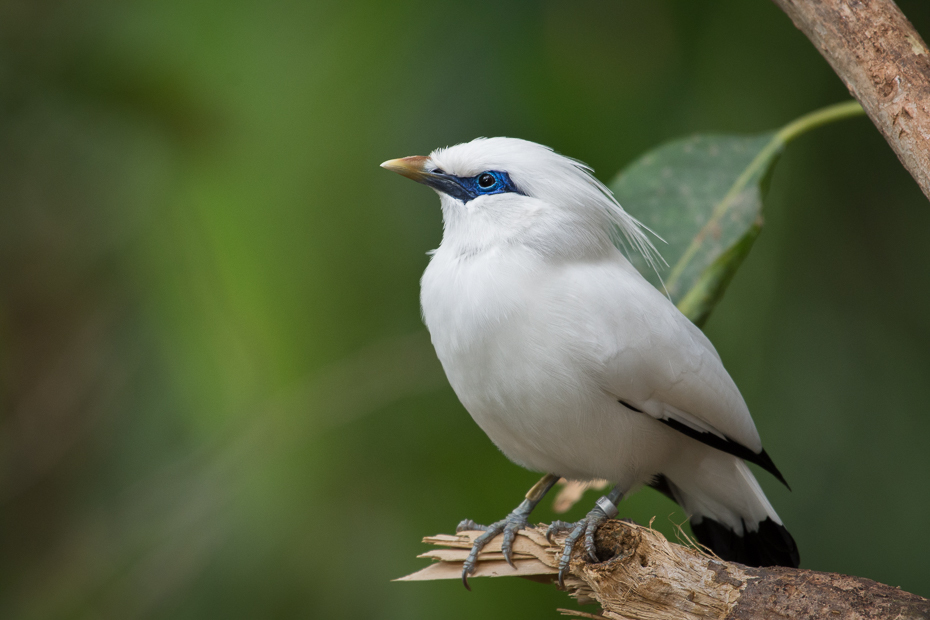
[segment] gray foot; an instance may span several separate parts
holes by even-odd
[[[587,559],[592,562],[598,562],[594,541],[594,536],[599,526],[610,518],[600,507],[595,507],[585,518],[576,523],[571,523],[560,521],[554,521],[547,530],[547,538],[551,543],[551,536],[556,533],[568,531],[570,532],[564,542],[564,549],[559,564],[558,580],[560,587],[564,587],[564,576],[569,566],[575,544],[584,534],[584,544]]]
[[[463,565],[462,580],[466,588],[471,590],[467,580],[469,574],[474,573],[476,567],[478,555],[487,543],[499,534],[503,533],[502,552],[506,561],[512,566],[514,566],[512,559],[512,547],[517,532],[527,526],[528,510],[523,510],[524,506],[522,505],[512,512],[504,519],[486,526],[480,525],[469,519],[464,520],[456,527],[456,532],[472,530],[481,530],[485,532],[475,539],[470,553]]]

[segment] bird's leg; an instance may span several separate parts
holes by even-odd
[[[486,544],[498,534],[503,533],[502,552],[509,565],[514,566],[512,559],[512,548],[516,533],[527,525],[527,518],[535,507],[561,477],[548,473],[534,485],[527,493],[523,502],[506,517],[502,520],[486,526],[480,525],[469,519],[464,520],[456,527],[456,532],[483,529],[484,533],[475,539],[470,553],[463,565],[462,579],[466,588],[470,590],[466,577],[475,571],[478,555]]]
[[[598,528],[602,523],[618,514],[617,504],[624,494],[617,485],[607,496],[603,496],[597,500],[595,508],[588,513],[585,518],[574,524],[561,521],[554,521],[547,530],[547,538],[551,543],[551,536],[557,532],[570,531],[565,540],[563,553],[559,563],[558,581],[560,586],[564,588],[564,575],[569,565],[575,543],[584,535],[587,558],[592,562],[598,562],[594,541],[594,536]]]

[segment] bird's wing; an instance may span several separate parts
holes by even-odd
[[[610,333],[600,361],[604,388],[624,407],[647,414],[680,432],[711,446],[760,465],[784,482],[783,478],[762,447],[760,437],[741,394],[724,367],[712,344],[700,330],[677,310],[672,303],[637,274],[624,270],[614,294],[613,311],[605,318],[610,324],[599,325],[598,333]]]

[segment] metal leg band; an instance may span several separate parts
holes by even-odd
[[[596,501],[596,505],[603,511],[608,518],[612,518],[616,516],[619,512],[617,507],[607,496],[602,496]]]

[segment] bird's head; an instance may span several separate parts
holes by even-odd
[[[476,139],[470,142],[435,150],[430,155],[388,160],[381,166],[432,188],[440,194],[444,224],[443,245],[458,251],[471,253],[501,245],[522,245],[550,256],[585,256],[612,248],[618,234],[652,262],[658,255],[639,223],[622,209],[609,190],[592,175],[592,171],[582,163],[559,154],[547,147],[526,140],[499,137]]]

